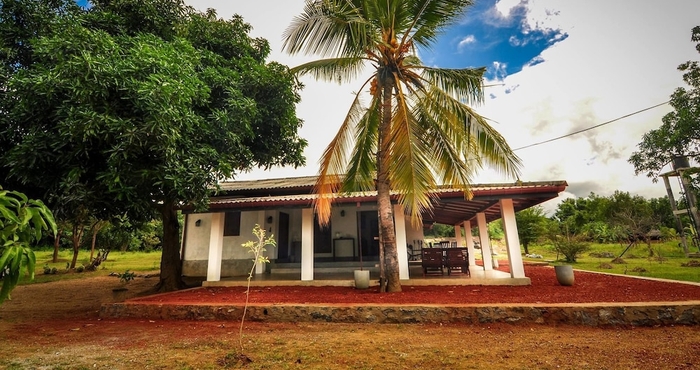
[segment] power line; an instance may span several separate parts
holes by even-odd
[[[573,132],[557,137],[553,138],[543,141],[531,144],[521,147],[512,150],[515,151],[524,149],[540,145],[551,142],[587,131],[609,124],[628,117],[650,110],[669,103],[670,100],[630,113],[622,116],[587,128]]]

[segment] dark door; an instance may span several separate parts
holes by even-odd
[[[315,216],[314,219],[314,253],[332,253],[332,243],[331,226],[330,222],[324,226],[320,226]]]
[[[283,260],[285,261],[289,259],[290,252],[289,250],[290,246],[289,241],[289,215],[280,211],[279,216],[278,235],[277,239],[278,245],[278,260]]]
[[[379,253],[379,234],[378,215],[377,211],[362,211],[358,213],[358,228],[359,246],[363,259],[372,260],[378,259]]]

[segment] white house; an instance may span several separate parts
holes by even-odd
[[[186,210],[182,249],[183,275],[190,277],[205,277],[208,282],[220,281],[223,277],[246,276],[252,267],[251,254],[240,245],[254,238],[252,231],[256,223],[260,225],[277,240],[277,248],[271,248],[266,252],[272,263],[290,263],[300,269],[302,281],[314,280],[314,264],[363,260],[370,261],[378,259],[378,229],[376,192],[339,194],[335,200],[329,227],[321,228],[315,220],[312,204],[315,197],[313,190],[316,176],[248,181],[222,182],[220,195],[211,198],[209,210],[202,213]],[[556,197],[568,186],[565,181],[538,182],[472,185],[472,199],[466,200],[463,191],[447,188],[436,188],[433,212],[423,215],[424,226],[436,223],[455,225],[457,243],[470,249],[470,265],[474,266],[474,254],[471,233],[466,233],[466,240],[462,241],[460,227],[470,231],[473,226],[479,226],[484,270],[492,269],[492,264],[486,223],[503,217],[511,275],[515,278],[524,277],[524,272],[514,213]],[[423,239],[423,227],[412,225],[399,205],[395,205],[396,237],[399,254],[400,279],[409,279],[407,246],[420,243]],[[266,266],[256,266],[256,273],[264,273]]]

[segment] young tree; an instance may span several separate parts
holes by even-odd
[[[538,241],[545,233],[544,224],[546,217],[544,210],[541,206],[535,206],[520,211],[515,214],[518,229],[519,239],[523,246],[525,254],[529,254],[529,245],[534,242]]]
[[[297,73],[329,81],[344,82],[358,76],[363,67],[369,65],[372,70],[370,78],[363,82],[338,132],[323,154],[315,191],[319,195],[314,205],[320,223],[327,223],[330,217],[331,203],[336,192],[377,190],[380,227],[380,273],[381,291],[401,291],[391,192],[398,193],[398,201],[410,216],[414,225],[421,225],[421,212],[431,208],[430,191],[442,184],[462,189],[468,198],[471,177],[484,164],[489,164],[511,176],[516,176],[520,162],[502,137],[469,104],[479,104],[483,99],[483,68],[443,69],[423,65],[415,52],[418,47],[429,47],[446,26],[458,21],[473,1],[469,0],[307,0],[304,12],[295,18],[284,34],[284,49],[291,54],[303,53],[320,55],[323,59],[303,64],[293,69]],[[369,89],[369,104],[365,108],[361,103],[362,91]]]
[[[29,199],[25,194],[15,191],[4,190],[0,187],[0,275],[2,279],[2,286],[0,290],[0,304],[9,297],[11,292],[18,283],[23,267],[26,267],[31,279],[33,279],[36,259],[30,245],[41,239],[43,231],[49,231],[56,235],[56,225],[52,213],[41,201]]]
[[[94,0],[92,8],[75,14],[53,20],[60,24],[50,34],[25,41],[31,45],[32,63],[11,73],[6,85],[8,98],[0,100],[0,110],[7,113],[2,121],[1,135],[13,144],[1,159],[13,178],[24,184],[40,184],[46,193],[71,194],[68,189],[79,188],[84,190],[78,199],[95,215],[126,216],[135,221],[147,221],[159,214],[163,224],[163,244],[160,291],[182,288],[177,208],[186,205],[206,208],[208,197],[218,181],[256,166],[302,165],[305,141],[297,136],[301,122],[294,113],[301,86],[286,67],[274,62],[266,63],[269,47],[266,40],[249,38],[250,26],[238,15],[227,21],[217,19],[215,11],[199,13],[177,1],[143,0]]]

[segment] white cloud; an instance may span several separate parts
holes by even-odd
[[[474,35],[469,35],[465,37],[458,43],[458,49],[461,49],[467,46],[476,42],[476,39]]]
[[[541,18],[528,19],[534,24],[561,27],[570,37],[542,53],[547,62],[526,66],[521,72],[505,77],[504,86],[520,85],[518,89],[505,95],[505,87],[494,87],[488,91],[498,97],[488,101],[479,111],[501,123],[497,127],[513,147],[531,144],[604,122],[668,100],[674,89],[682,84],[681,75],[675,68],[684,61],[700,59],[690,40],[690,30],[699,23],[695,16],[700,12],[700,2],[692,1],[655,2],[619,1],[603,1],[570,2],[533,0],[528,2],[529,14],[542,14]],[[585,197],[587,189],[605,195],[620,190],[642,195],[658,197],[666,195],[662,184],[654,184],[649,178],[634,175],[633,167],[626,162],[643,133],[660,125],[662,116],[671,110],[669,106],[663,106],[581,134],[517,152],[524,160],[523,180],[564,179],[570,183],[569,190]],[[558,8],[559,16],[551,17],[544,9]]]
[[[498,0],[495,5],[496,14],[500,17],[505,19],[509,18],[511,10],[516,7],[520,5],[524,2],[520,0]]]
[[[520,40],[515,36],[511,36],[509,39],[509,43],[513,46],[520,46],[521,44],[521,40]]]

